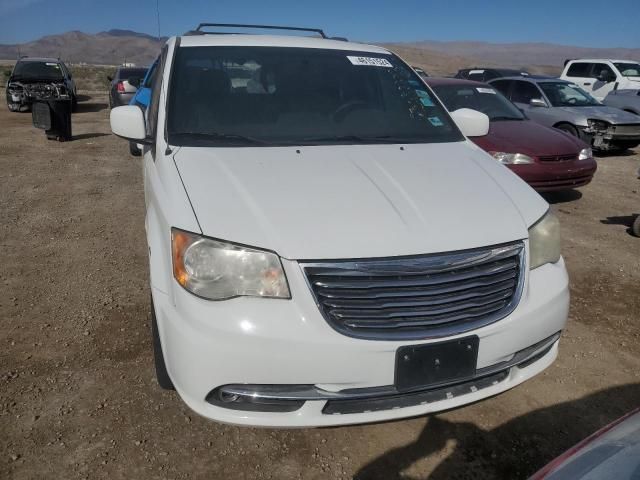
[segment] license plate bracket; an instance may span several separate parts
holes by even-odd
[[[456,383],[470,379],[475,375],[479,345],[479,336],[470,336],[463,338],[430,344],[403,346],[396,351],[395,383],[397,391],[403,391],[424,389],[450,383]]]

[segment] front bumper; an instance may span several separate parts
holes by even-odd
[[[586,127],[580,127],[580,131],[581,137],[586,143],[590,143],[594,149],[603,150],[607,150],[611,148],[616,148],[616,144],[622,143],[627,144],[640,143],[640,123],[638,124],[632,124],[610,125],[605,129],[596,130]]]
[[[581,160],[546,162],[538,162],[526,165],[509,165],[507,166],[538,192],[557,191],[565,190],[582,187],[590,183],[597,169],[597,162],[593,159]]]
[[[515,354],[551,337],[565,327],[569,304],[568,280],[563,260],[528,272],[520,304],[511,315],[495,323],[453,338],[475,334],[480,338],[477,371],[501,365],[499,381],[453,394],[421,400],[419,404],[388,405],[389,408],[372,408],[368,411],[338,410],[330,398],[305,400],[299,408],[289,412],[267,412],[234,410],[209,403],[206,398],[214,389],[228,385],[308,385],[339,398],[343,392],[375,392],[394,384],[396,350],[402,345],[436,342],[444,339],[417,341],[377,341],[350,338],[333,330],[319,312],[297,263],[283,260],[293,300],[241,298],[220,302],[211,302],[195,297],[176,285],[170,295],[153,288],[153,296],[162,346],[168,371],[179,394],[188,406],[201,415],[221,422],[247,425],[291,427],[325,426],[376,422],[420,415],[461,406],[505,391],[534,376],[552,363],[557,354],[557,339],[532,364],[509,365]]]

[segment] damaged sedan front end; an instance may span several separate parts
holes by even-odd
[[[67,66],[59,59],[22,57],[17,62],[8,80],[6,90],[6,99],[9,110],[15,112],[29,112],[35,99],[42,98],[69,98],[75,108],[77,100],[75,83]]]
[[[590,140],[593,148],[603,151],[629,148],[633,148],[640,143],[640,117],[632,118],[634,115],[623,111],[619,111],[625,118],[616,120],[626,121],[630,123],[614,123],[601,119],[596,119],[590,118],[586,120],[587,126],[578,126],[582,132],[586,139]]]
[[[596,150],[603,151],[620,150],[633,148],[640,144],[640,116],[601,103],[575,84],[555,78],[534,76],[524,78],[518,77],[496,79],[489,83],[506,95],[533,120],[546,126],[553,127],[575,136],[592,146]]]
[[[38,98],[71,98],[71,94],[64,82],[47,82],[33,81],[29,82],[19,81],[15,81],[8,84],[6,90],[7,104],[10,111],[19,112],[25,112],[30,111],[34,100]]]

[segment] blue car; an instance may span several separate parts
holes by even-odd
[[[158,63],[158,59],[156,59],[147,71],[135,94],[132,98],[129,104],[134,105],[140,106],[145,111],[150,102],[151,92],[151,87],[154,74]]]

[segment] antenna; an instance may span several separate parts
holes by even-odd
[[[159,4],[159,0],[156,0],[156,6],[157,18],[158,38],[159,43],[161,40],[160,19]]]

